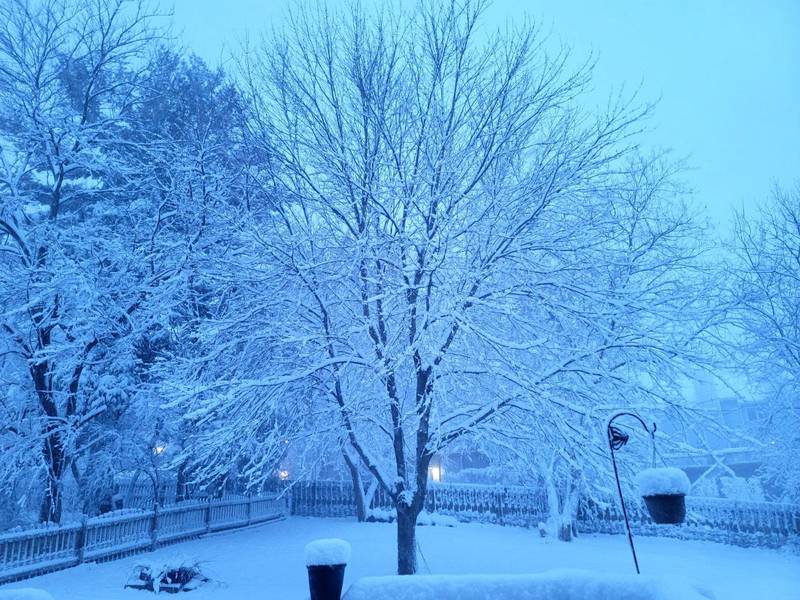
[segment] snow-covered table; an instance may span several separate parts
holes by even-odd
[[[367,577],[356,581],[345,594],[344,600],[621,600],[713,600],[713,595],[699,590],[686,582],[651,578],[637,575],[623,576],[576,570],[554,570],[539,574],[521,575],[430,575]]]

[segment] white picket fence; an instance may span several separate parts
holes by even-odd
[[[688,497],[687,502],[687,520],[679,526],[653,524],[640,499],[626,499],[633,531],[639,535],[651,535],[713,541],[741,546],[780,547],[791,541],[800,541],[800,506],[762,502],[741,502],[725,499]],[[546,499],[540,488],[447,484],[430,484],[425,510],[453,516],[464,522],[481,522],[534,527],[548,518]],[[310,516],[346,516],[355,514],[352,486],[348,482],[317,481],[296,483],[291,489],[291,514]],[[580,507],[577,520],[578,530],[585,533],[624,533],[624,521],[617,499],[610,499],[603,503],[584,501]],[[387,494],[377,493],[372,503],[373,508],[393,509]]]
[[[164,544],[213,532],[263,523],[285,517],[288,513],[288,497],[273,494],[208,501],[191,501],[150,511],[129,509],[96,517],[84,519],[81,523],[61,526],[48,526],[0,534],[0,584],[42,573],[74,566],[83,562],[113,559],[134,552],[152,549]]]
[[[642,502],[632,499],[627,500],[628,516],[635,534],[712,541],[746,547],[762,547],[779,548],[790,542],[800,543],[800,506],[765,502],[746,502],[727,499],[686,496],[687,517],[682,525],[660,525],[653,523]],[[624,533],[624,519],[618,502],[609,501],[601,504],[585,502],[578,513],[578,524],[581,531],[592,533]]]
[[[427,511],[456,516],[461,520],[525,526],[534,525],[546,518],[546,503],[544,497],[538,489],[512,486],[494,486],[432,483],[429,487],[425,507]],[[292,487],[291,500],[291,515],[328,517],[353,515],[355,511],[352,486],[347,482],[324,481],[296,482]],[[371,508],[393,509],[392,501],[383,490],[378,489],[372,501]]]
[[[0,584],[90,561],[107,560],[212,532],[262,523],[292,515],[329,517],[354,515],[355,509],[352,488],[349,483],[324,481],[294,483],[290,493],[228,498],[209,501],[190,501],[149,511],[129,509],[86,519],[80,523],[57,526],[47,526],[0,534]],[[738,502],[722,499],[687,497],[687,520],[679,526],[653,524],[643,507],[635,501],[629,502],[629,515],[635,534],[706,540],[744,546],[779,547],[793,540],[800,540],[800,506],[769,503]],[[426,510],[454,516],[461,520],[534,527],[547,517],[545,498],[539,489],[519,487],[442,484],[431,484],[426,502]],[[617,502],[603,503],[584,502],[578,514],[578,530],[589,533],[623,533],[624,523]],[[379,491],[373,499],[372,507],[392,509],[387,495]]]

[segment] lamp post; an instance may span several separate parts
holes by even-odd
[[[634,413],[622,411],[615,414],[609,419],[607,426],[607,434],[608,440],[616,483],[626,527],[627,535],[633,558],[637,574],[640,574],[639,566],[632,535],[624,499],[621,487],[615,455],[615,451],[623,447],[629,440],[629,435],[624,431],[612,424],[618,418],[624,416],[629,416],[635,418],[642,426],[647,433],[650,434],[653,445],[653,459],[655,462],[655,439],[656,425],[654,422],[651,430],[640,416]]]

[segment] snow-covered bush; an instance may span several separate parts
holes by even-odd
[[[434,512],[423,511],[418,515],[416,523],[419,526],[439,526],[454,527],[458,524],[458,520],[454,517]],[[396,511],[380,508],[373,508],[368,511],[366,520],[369,522],[393,523],[396,519]]]
[[[183,592],[193,590],[208,582],[209,578],[203,574],[198,561],[179,559],[175,561],[142,563],[136,566],[133,573],[124,587],[155,592]]]
[[[647,469],[639,473],[637,477],[637,482],[640,494],[643,497],[659,495],[685,495],[689,492],[690,484],[689,480],[685,472],[680,469],[672,467],[665,467],[661,468],[653,468]]]
[[[107,512],[91,517],[91,522],[100,522],[108,520],[112,520],[120,517],[144,513],[148,511],[140,508],[123,508],[121,509]]]
[[[367,511],[366,522],[372,522],[391,523],[396,520],[396,514],[395,510],[391,510],[380,508],[372,508]]]
[[[454,527],[458,525],[458,520],[454,517],[433,512],[421,512],[417,518],[417,526],[437,526]]]

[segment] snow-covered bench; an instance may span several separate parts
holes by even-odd
[[[621,600],[713,600],[713,595],[706,591],[701,591],[684,582],[652,578],[640,575],[622,576],[575,570],[555,570],[539,574],[511,575],[434,575],[369,577],[358,580],[347,591],[344,600]]]

